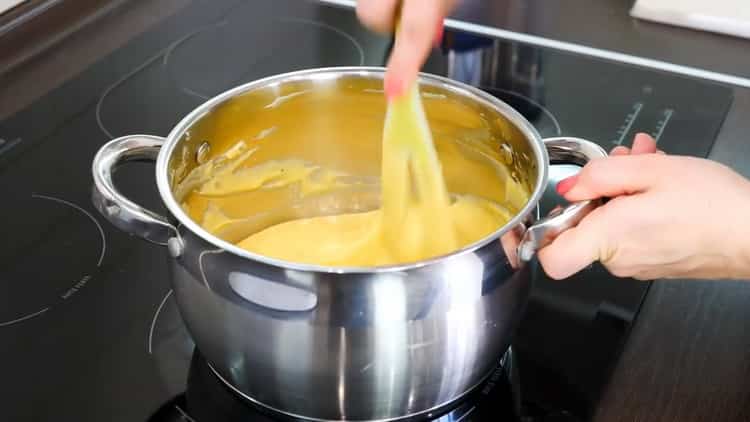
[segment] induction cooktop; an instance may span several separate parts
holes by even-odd
[[[0,121],[0,219],[3,229],[0,251],[0,385],[2,396],[0,419],[12,421],[145,421],[177,415],[185,420],[212,420],[187,413],[190,409],[207,408],[209,394],[201,385],[215,385],[182,323],[167,279],[167,251],[118,231],[95,212],[90,202],[91,162],[96,150],[113,137],[137,133],[165,135],[180,118],[210,97],[239,84],[273,74],[314,67],[385,64],[392,41],[363,29],[351,9],[298,0],[204,0],[188,2],[182,9],[106,56],[24,109]],[[483,34],[448,30],[423,70],[477,86],[516,107],[545,137],[572,136],[590,139],[607,148],[628,143],[637,131],[651,133],[666,153],[707,156],[733,98],[730,89],[712,83],[508,41]],[[486,391],[511,400],[492,399],[493,406],[466,401],[442,416],[446,420],[503,420],[516,399],[520,404],[518,417],[531,421],[554,417],[581,420],[590,419],[650,284],[614,278],[596,264],[566,281],[551,281],[539,271],[527,310],[512,347],[514,372],[513,388]],[[135,163],[121,169],[114,179],[123,192],[135,201],[163,213],[156,191],[153,166]],[[562,203],[552,187],[576,168],[555,166],[542,206],[543,213]],[[237,404],[231,393],[222,399]]]

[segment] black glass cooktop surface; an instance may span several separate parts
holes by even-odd
[[[201,403],[201,388],[190,389],[188,378],[212,382],[181,322],[167,279],[167,251],[117,231],[94,211],[90,201],[90,164],[97,149],[112,137],[137,133],[165,135],[179,119],[208,98],[236,85],[265,76],[304,68],[346,65],[383,65],[391,42],[362,29],[351,10],[296,0],[236,1],[191,1],[181,10],[88,67],[84,72],[53,90],[23,110],[0,121],[0,220],[4,229],[0,249],[0,419],[12,421],[144,421],[169,416],[180,404]],[[638,130],[651,133],[667,153],[706,156],[732,100],[730,89],[710,83],[500,40],[478,34],[447,30],[441,47],[430,56],[425,70],[480,87],[519,109],[545,137],[566,135],[587,138],[609,148],[629,141]],[[519,383],[512,396],[520,398],[524,415],[534,421],[550,415],[565,415],[572,420],[588,420],[605,386],[649,284],[613,278],[596,265],[568,280],[554,283],[539,273],[527,311],[512,348]],[[115,181],[134,201],[161,211],[150,164],[136,164],[122,168]],[[481,413],[451,414],[445,420],[502,420],[508,414],[506,400],[491,400],[492,406],[461,403],[462,409],[482,408]],[[545,212],[558,203],[552,185],[574,169],[556,166],[543,206]],[[212,420],[179,413],[185,420]]]

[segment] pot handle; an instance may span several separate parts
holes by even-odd
[[[566,207],[553,210],[548,216],[537,221],[527,228],[521,239],[518,248],[518,257],[523,262],[529,262],[538,250],[550,244],[561,233],[575,226],[587,215],[604,202],[600,199],[577,202]],[[597,144],[580,138],[564,137],[543,139],[549,155],[550,165],[563,164],[571,164],[583,166],[592,159],[608,157],[607,152]]]
[[[114,185],[112,175],[121,164],[134,161],[155,161],[160,149],[165,142],[164,138],[146,135],[131,135],[114,139],[101,147],[94,158],[92,168],[94,184],[92,194],[92,200],[95,207],[107,220],[120,229],[154,243],[161,245],[166,245],[169,239],[178,235],[176,228],[169,223],[166,218],[136,204],[120,194]]]

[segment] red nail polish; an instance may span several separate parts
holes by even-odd
[[[434,41],[434,45],[436,48],[440,46],[442,42],[444,33],[444,19],[441,18],[438,22],[435,39]]]
[[[559,195],[564,195],[570,191],[576,183],[578,179],[578,175],[574,175],[569,177],[562,180],[557,184],[556,189]]]

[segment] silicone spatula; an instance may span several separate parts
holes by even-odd
[[[388,239],[397,244],[404,231],[396,221],[406,225],[407,213],[414,212],[419,214],[417,221],[424,225],[419,241],[422,248],[433,249],[433,254],[448,253],[456,244],[454,228],[450,218],[450,201],[420,93],[419,82],[415,81],[406,89],[404,94],[388,101],[383,138],[383,161],[382,165],[383,191],[383,207],[384,221],[389,222],[385,229]],[[396,38],[399,33],[400,20],[397,15],[395,28]],[[404,247],[414,247],[414,245],[404,245]],[[408,255],[408,250],[402,252]]]

